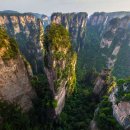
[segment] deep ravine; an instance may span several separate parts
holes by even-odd
[[[84,12],[74,13],[53,13],[51,18],[43,14],[29,13],[23,13],[14,12],[10,13],[4,12],[0,12],[0,94],[0,130],[79,130],[129,130],[130,125],[130,103],[129,105],[130,97],[130,79],[128,78],[130,74],[130,37],[130,12],[112,12],[114,13],[97,12],[88,17],[88,14]]]

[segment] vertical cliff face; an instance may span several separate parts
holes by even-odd
[[[69,14],[55,13],[51,16],[51,20],[52,22],[57,24],[61,24],[69,31],[72,38],[73,44],[73,46],[78,52],[83,45],[83,43],[85,39],[86,32],[87,18],[88,17],[87,13],[80,12],[82,13],[71,13]]]
[[[43,71],[43,35],[43,25],[42,21],[38,19],[35,15],[31,14],[27,13],[29,14],[11,13],[1,13],[0,16],[0,26],[5,28],[10,36],[15,38],[18,43],[19,48],[23,55],[24,55],[31,65],[34,73],[39,73]]]
[[[45,35],[45,59],[44,57],[45,65],[45,72],[47,76],[49,83],[50,90],[53,92],[54,99],[56,100],[57,104],[56,108],[55,109],[55,114],[58,115],[62,110],[64,106],[65,100],[66,95],[71,93],[74,91],[75,81],[76,83],[75,71],[76,59],[76,55],[73,51],[71,45],[69,36],[67,30],[65,29],[60,25],[52,24],[47,29]]]
[[[28,111],[32,106],[32,102],[31,100],[34,96],[35,98],[35,93],[32,88],[29,79],[30,74],[31,76],[31,70],[30,66],[26,63],[20,54],[17,47],[15,40],[12,39],[8,37],[8,36],[4,31],[0,30],[0,99],[14,103],[16,103],[21,106],[21,107],[24,111]]]
[[[129,65],[130,63],[128,58],[130,54],[129,42],[130,22],[130,13],[128,12],[115,12],[111,13],[95,13],[91,16],[90,17],[87,24],[90,29],[88,33],[92,31],[93,27],[95,29],[95,33],[96,32],[100,35],[97,37],[99,41],[97,46],[97,50],[100,50],[100,59],[102,59],[104,63],[105,67],[109,68],[109,69],[113,68],[113,74],[118,77],[125,77],[129,76],[130,72]],[[126,63],[123,62],[123,59],[125,59]],[[96,37],[96,34],[95,36],[92,37]],[[93,44],[92,42],[91,44]],[[98,53],[97,54],[98,56]]]
[[[122,77],[124,75],[124,77],[127,76],[129,76],[130,72],[129,63],[130,65],[129,58],[128,58],[130,55],[129,50],[130,52],[129,44],[130,40],[129,37],[130,27],[129,29],[130,21],[130,17],[128,16],[121,18],[115,18],[111,20],[106,28],[105,33],[104,31],[100,46],[102,49],[103,54],[107,57],[107,67],[110,68],[114,68],[112,73],[118,77]],[[123,59],[125,59],[126,63],[127,64],[124,64]],[[125,75],[124,74],[125,73]]]

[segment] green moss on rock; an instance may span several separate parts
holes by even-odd
[[[77,60],[77,56],[75,52],[73,50],[71,44],[71,40],[68,32],[62,25],[52,24],[46,29],[44,42],[45,50],[45,60],[44,58],[45,63],[45,67],[49,70],[54,70],[55,74],[54,79],[54,89],[57,93],[59,89],[60,90],[61,87],[63,87],[63,82],[66,82],[66,86],[69,94],[73,92],[76,81],[75,69],[75,65]]]
[[[12,58],[15,58],[17,55],[19,51],[18,50],[17,44],[15,40],[14,39],[9,37],[5,30],[1,28],[0,31],[0,56],[3,58],[1,59],[8,60]]]

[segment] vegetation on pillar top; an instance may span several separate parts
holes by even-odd
[[[45,34],[44,44],[45,48],[45,66],[46,68],[54,70],[56,74],[54,81],[55,90],[57,93],[59,89],[64,86],[61,85],[62,83],[67,81],[67,89],[70,93],[71,92],[75,89],[74,88],[76,82],[75,67],[77,59],[77,55],[76,54],[73,50],[71,44],[71,40],[68,31],[61,25],[55,24],[51,24],[51,25],[47,27]]]

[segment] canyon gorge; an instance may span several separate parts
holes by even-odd
[[[130,89],[129,91],[130,83],[130,58],[130,12],[114,12],[110,13],[100,12],[96,12],[89,16],[86,12],[72,13],[53,13],[51,17],[43,14],[31,13],[21,13],[17,12],[1,11],[0,14],[0,126],[0,130],[17,130],[21,128],[21,130],[100,130],[130,130]],[[15,121],[9,119],[8,115],[8,111],[14,112],[17,116],[21,123],[14,123]],[[29,115],[22,121],[26,114]],[[6,109],[4,109],[3,105],[4,103]],[[17,111],[17,107],[21,109]],[[7,113],[5,115],[1,113]]]

